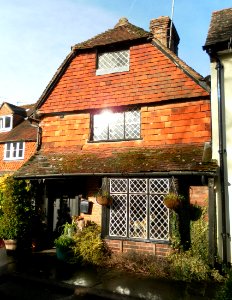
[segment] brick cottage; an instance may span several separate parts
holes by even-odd
[[[48,85],[30,114],[31,122],[38,122],[42,135],[41,149],[16,173],[17,178],[27,178],[40,187],[42,206],[47,218],[47,228],[50,235],[72,216],[84,216],[85,220],[92,220],[101,225],[103,237],[114,252],[125,252],[130,250],[151,252],[157,255],[167,255],[170,250],[170,212],[163,202],[164,196],[174,187],[188,199],[193,202],[203,202],[209,196],[209,202],[213,202],[213,187],[217,169],[216,163],[211,160],[210,152],[211,132],[211,120],[209,88],[203,77],[184,63],[177,55],[179,37],[175,28],[168,17],[161,17],[150,22],[150,32],[133,25],[124,17],[113,28],[71,48],[71,52],[65,59]],[[96,200],[96,194],[103,185],[113,199],[110,205],[102,206]],[[82,209],[84,204],[91,204],[91,208],[84,214]],[[210,214],[209,223],[214,216]]]

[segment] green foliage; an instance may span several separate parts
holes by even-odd
[[[6,239],[17,239],[21,241],[28,238],[29,233],[29,229],[31,228],[33,212],[33,204],[31,200],[32,195],[30,182],[25,180],[16,180],[11,176],[3,176],[0,181],[1,206],[0,229],[0,237]]]
[[[200,219],[196,221],[192,221],[190,225],[191,235],[191,248],[187,251],[183,251],[180,247],[178,252],[174,252],[169,258],[171,264],[172,276],[174,279],[186,281],[196,281],[209,280],[213,278],[216,281],[222,281],[223,277],[216,270],[212,270],[208,264],[208,224],[206,214],[207,216],[207,210],[208,209],[204,208]]]
[[[77,259],[81,260],[83,263],[87,263],[96,265],[100,265],[105,258],[106,260],[107,254],[107,249],[105,244],[100,235],[101,231],[99,226],[96,223],[92,222],[88,222],[81,232],[80,230],[75,236],[75,246],[73,247],[74,253]]]
[[[63,251],[68,251],[72,249],[72,248],[75,244],[75,243],[74,239],[66,234],[63,234],[60,236],[56,239],[55,239],[54,243],[56,247]]]
[[[203,208],[202,209],[201,217],[196,221],[192,221],[190,224],[191,236],[191,252],[193,256],[196,256],[200,258],[203,262],[208,263],[208,230],[207,211],[207,207]]]
[[[231,300],[232,298],[232,271],[230,271],[228,275],[228,278],[225,283],[221,290],[218,293],[216,299],[219,300]]]
[[[170,216],[170,221],[171,237],[170,235],[171,244],[172,248],[176,249],[180,249],[181,247],[181,239],[179,225],[179,215],[173,211]]]

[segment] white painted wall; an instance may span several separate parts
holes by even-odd
[[[219,56],[223,66],[224,78],[223,82],[224,86],[225,112],[225,122],[224,126],[225,130],[226,152],[225,156],[226,160],[226,168],[224,178],[225,176],[226,192],[225,190],[226,200],[227,233],[227,241],[228,261],[231,262],[232,246],[231,240],[232,230],[232,52],[230,53],[223,53],[219,54]],[[211,97],[212,119],[212,136],[213,158],[219,162],[219,155],[218,150],[219,150],[218,127],[218,107],[217,84],[217,76],[216,63],[211,63]],[[221,225],[222,219],[221,221],[220,188],[218,181],[216,184],[217,206],[217,215],[218,245],[219,255],[222,256],[222,238],[221,234],[222,232]]]

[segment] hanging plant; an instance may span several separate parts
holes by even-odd
[[[198,205],[194,204],[190,204],[190,220],[192,221],[196,221],[200,219],[202,214],[202,208]]]
[[[96,200],[98,204],[105,206],[108,206],[112,204],[112,197],[109,192],[108,187],[108,183],[107,178],[103,178],[102,182],[102,186],[99,190],[96,196]]]
[[[184,199],[183,196],[177,194],[173,192],[168,193],[166,196],[165,195],[163,202],[164,200],[164,204],[166,207],[175,211],[180,207],[183,200]]]
[[[108,206],[112,204],[112,198],[110,194],[108,193],[110,192],[104,191],[103,191],[100,189],[96,197],[96,199],[97,203],[104,206]]]

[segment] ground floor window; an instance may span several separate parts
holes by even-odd
[[[113,202],[110,209],[109,236],[114,237],[120,237],[136,239],[159,240],[168,240],[169,236],[169,210],[164,206],[163,201],[164,195],[169,192],[169,178],[110,178],[110,193],[113,199]]]

